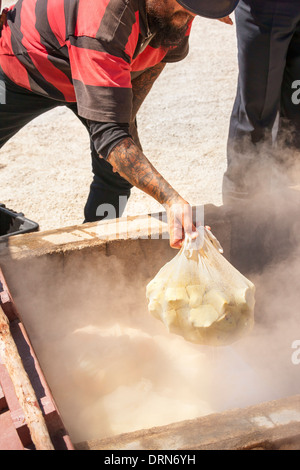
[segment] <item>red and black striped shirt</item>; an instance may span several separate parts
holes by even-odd
[[[182,60],[188,53],[188,32],[180,46],[167,50],[154,46],[153,35],[148,27],[144,0],[19,0],[9,11],[7,23],[3,29],[0,41],[0,65],[5,75],[16,84],[33,92],[63,102],[77,102],[79,115],[89,120],[100,122],[130,123],[132,99],[131,80],[138,74],[162,61],[171,62]]]

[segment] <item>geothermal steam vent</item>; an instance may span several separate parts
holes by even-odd
[[[292,361],[292,345],[299,335],[299,271],[300,249],[298,225],[299,191],[285,196],[281,214],[274,214],[275,205],[256,205],[255,220],[259,224],[254,228],[251,209],[236,211],[206,206],[206,221],[224,248],[224,255],[256,288],[255,325],[251,332],[228,346],[216,347],[187,341],[181,336],[168,331],[164,323],[149,314],[145,290],[163,266],[174,259],[174,253],[165,237],[150,238],[147,230],[148,216],[142,219],[137,238],[137,220],[119,221],[118,237],[109,235],[110,224],[93,224],[61,230],[13,237],[1,250],[1,267],[37,358],[54,398],[62,420],[75,446],[92,448],[92,441],[99,449],[125,445],[121,433],[135,433],[133,438],[125,437],[128,447],[154,445],[158,448],[200,446],[205,440],[205,446],[232,445],[246,445],[299,435],[299,398],[290,398],[299,393],[300,379],[299,368]],[[45,388],[38,379],[34,381],[38,401],[43,405]],[[155,228],[160,235],[167,229],[158,218],[153,217]],[[217,419],[219,437],[226,434],[226,440],[214,440]],[[236,433],[234,444],[227,432],[234,429]],[[274,400],[275,404],[265,407],[264,403]],[[244,428],[237,425],[242,419]],[[190,302],[193,297],[191,291],[188,296]]]

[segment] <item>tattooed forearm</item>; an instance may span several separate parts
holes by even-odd
[[[113,166],[113,170],[117,172],[130,183],[151,196],[161,204],[164,205],[169,205],[173,204],[177,201],[181,201],[182,199],[179,195],[154,167],[151,163],[133,141],[129,137],[120,142],[112,151],[109,156],[108,161]]]
[[[113,167],[113,169],[134,186],[142,190],[163,205],[171,205],[178,201],[183,201],[181,197],[153,166],[143,153],[139,141],[137,132],[135,126],[135,120],[137,112],[151,89],[155,81],[165,67],[165,63],[161,63],[146,71],[138,77],[132,81],[133,96],[132,119],[130,126],[131,133],[133,140],[129,138],[125,139],[116,146],[110,154],[108,160]]]

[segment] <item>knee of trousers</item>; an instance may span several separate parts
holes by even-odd
[[[124,211],[131,193],[130,189],[126,190],[114,187],[114,188],[109,187],[103,183],[96,175],[90,187],[90,191],[84,210],[85,222],[99,221],[105,219],[112,219],[121,217]]]

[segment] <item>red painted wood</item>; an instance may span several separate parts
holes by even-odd
[[[24,450],[24,448],[16,430],[9,411],[0,414],[0,450]]]
[[[1,269],[0,270],[0,303],[10,322],[10,327],[12,336],[15,342],[25,370],[29,378],[35,392],[40,407],[44,416],[49,433],[56,450],[74,450],[70,437],[65,429],[60,415],[49,387],[31,343],[17,310]],[[20,438],[24,447],[28,448],[32,445],[28,428],[26,424],[24,414],[17,399],[12,382],[4,365],[2,364],[0,358],[0,383],[3,393],[2,400],[0,392],[0,413],[1,411],[1,406],[9,408],[10,416],[16,431]]]

